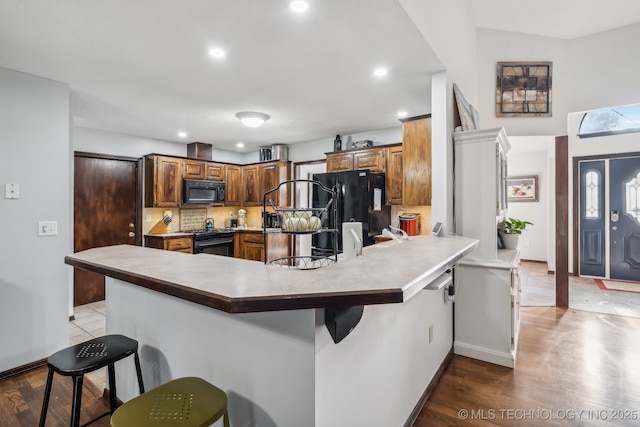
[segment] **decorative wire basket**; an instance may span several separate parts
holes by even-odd
[[[331,204],[333,199],[330,199],[326,206],[322,208],[288,208],[276,207],[271,199],[269,201],[279,218],[280,227],[282,232],[294,234],[307,234],[314,233],[322,229],[323,222],[325,221],[328,208]]]
[[[290,256],[288,257],[280,258],[269,261],[266,265],[270,266],[302,270],[310,270],[328,266],[336,263],[336,259],[332,257],[312,256]]]

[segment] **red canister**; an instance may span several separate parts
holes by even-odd
[[[411,236],[420,234],[421,225],[420,220],[420,213],[405,213],[399,215],[400,229],[404,231]]]

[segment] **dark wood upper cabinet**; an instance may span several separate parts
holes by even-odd
[[[206,162],[197,160],[189,160],[185,159],[184,161],[183,178],[187,179],[200,180],[204,179],[205,177]]]
[[[353,153],[338,153],[334,154],[326,154],[326,168],[327,172],[335,172],[353,170],[354,168],[353,157]]]
[[[145,207],[179,207],[182,203],[182,193],[183,159],[173,157],[154,155],[149,155],[145,157]]]
[[[368,169],[374,172],[386,172],[386,157],[384,148],[370,148],[350,152],[326,153],[327,167],[326,165],[327,172],[334,172],[364,169]]]
[[[206,162],[205,165],[205,179],[215,181],[225,181],[225,165],[220,163]]]
[[[262,194],[260,194],[259,173],[259,169],[258,165],[249,165],[243,167],[243,185],[244,189],[243,206],[257,206],[262,204]]]
[[[403,204],[403,149],[402,145],[386,147],[386,179],[385,181],[386,205],[399,205]]]
[[[225,203],[226,206],[241,206],[243,196],[242,167],[238,165],[225,165],[225,188],[226,186]]]
[[[432,155],[431,132],[431,117],[429,115],[403,120],[403,139],[402,143],[403,147],[403,203],[406,205],[431,205],[432,191],[432,182],[431,159]]]

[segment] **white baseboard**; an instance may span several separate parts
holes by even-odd
[[[454,354],[460,355],[487,362],[511,368],[514,368],[515,364],[515,354],[512,352],[508,353],[500,352],[490,349],[459,342],[455,341],[454,344]]]

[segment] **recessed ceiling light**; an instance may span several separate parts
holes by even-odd
[[[187,133],[182,131],[178,132],[178,137],[182,138],[186,138],[187,137]]]
[[[388,74],[388,70],[387,69],[383,67],[380,67],[375,69],[373,75],[376,77],[380,78],[385,76]]]
[[[408,113],[405,111],[399,111],[397,114],[398,117],[406,117]]]
[[[252,112],[249,111],[245,112],[240,112],[235,115],[245,126],[250,127],[258,127],[264,124],[264,122],[270,118],[270,116],[264,113],[258,112]]]
[[[289,3],[290,8],[295,12],[298,13],[302,13],[307,11],[309,7],[309,5],[307,1],[303,0],[294,0]]]
[[[224,50],[220,48],[213,48],[209,50],[209,55],[217,59],[219,59],[224,58],[226,54]]]
[[[235,145],[239,148],[244,148],[245,144],[243,142],[239,142]]]

